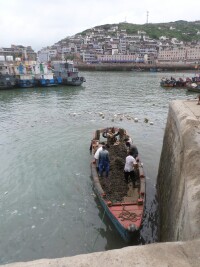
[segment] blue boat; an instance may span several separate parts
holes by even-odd
[[[39,63],[34,66],[35,78],[35,86],[40,86],[44,87],[57,86],[58,84],[58,80],[54,75],[51,68],[50,69],[49,65],[43,63]]]

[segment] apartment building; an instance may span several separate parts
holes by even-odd
[[[200,62],[200,45],[195,45],[197,46],[187,46],[171,47],[173,46],[167,47],[161,47],[159,48],[158,57],[158,62],[161,63],[178,63],[183,64],[183,63],[187,64],[192,63],[190,64],[195,64],[199,62]]]

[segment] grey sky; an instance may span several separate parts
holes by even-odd
[[[0,47],[10,47],[11,44],[22,45],[26,46],[31,45],[37,51],[43,47],[51,45],[64,38],[75,34],[89,28],[104,24],[117,23],[124,21],[131,23],[142,24],[146,23],[147,17],[147,11],[149,11],[149,23],[167,22],[179,20],[184,20],[191,21],[200,20],[200,0],[142,0],[138,1],[134,0],[0,0]]]

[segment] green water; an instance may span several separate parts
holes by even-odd
[[[116,231],[103,212],[94,194],[90,174],[90,159],[89,148],[92,135],[95,129],[109,126],[120,126],[128,130],[135,144],[137,144],[147,178],[147,204],[144,224],[136,244],[145,244],[157,241],[157,221],[156,180],[169,102],[175,99],[195,98],[196,94],[188,94],[185,89],[164,89],[159,86],[159,82],[163,75],[162,73],[106,72],[81,72],[87,81],[82,87],[66,87],[23,89],[0,91],[0,235],[0,264],[19,261],[25,261],[43,258],[55,258],[124,247],[125,245]],[[177,73],[173,76],[181,77],[186,74]],[[146,117],[153,125],[143,122]],[[104,113],[104,120],[98,113]],[[138,123],[134,122],[134,118],[138,118]],[[170,72],[164,75],[171,77]],[[126,117],[131,116],[131,121]]]

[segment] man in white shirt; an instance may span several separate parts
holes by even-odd
[[[137,165],[137,163],[134,157],[133,158],[133,154],[132,151],[129,151],[129,155],[126,158],[126,160],[124,170],[124,178],[126,183],[128,184],[129,180],[129,178],[130,178],[133,184],[133,186],[135,186],[136,178],[134,167],[135,169]]]

